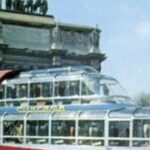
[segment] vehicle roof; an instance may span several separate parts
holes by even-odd
[[[69,79],[68,78],[68,76],[74,77],[74,79],[77,78],[84,77],[82,78],[89,77],[97,77],[103,79],[108,79],[114,81],[118,81],[111,76],[103,75],[95,69],[93,67],[87,66],[69,66],[67,67],[54,67],[47,69],[34,70],[28,71],[20,72],[20,74],[12,78],[7,80],[7,78],[6,77],[7,82],[11,83],[16,82],[27,82],[29,79],[32,82],[36,81],[51,80],[55,79],[60,80],[63,78]],[[1,83],[4,84],[5,84],[5,80]],[[71,79],[73,79],[72,77]]]
[[[22,120],[26,115],[29,120],[46,120],[50,118],[51,117],[54,119],[60,119],[64,118],[65,119],[69,119],[76,118],[77,115],[79,119],[97,118],[98,119],[107,117],[115,119],[120,118],[142,118],[150,118],[150,107],[144,107],[146,108],[141,107],[137,107],[132,105],[118,104],[112,104],[102,103],[104,104],[92,105],[87,104],[85,105],[78,105],[64,106],[55,106],[39,107],[35,106],[23,107],[1,107],[0,110],[1,118],[4,114],[6,120],[16,119],[17,120]]]

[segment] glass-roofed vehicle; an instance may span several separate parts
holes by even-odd
[[[124,91],[117,80],[110,76],[102,75],[97,71],[91,67],[87,66],[52,68],[48,69],[36,70],[17,73],[13,77],[9,74],[12,72],[7,72],[7,74],[1,83],[0,88],[0,106],[1,104],[0,113],[0,144],[30,144],[34,145],[38,144],[55,145],[87,145],[99,147],[132,147],[134,148],[141,147],[141,148],[150,146],[150,109],[137,107],[134,102]]]

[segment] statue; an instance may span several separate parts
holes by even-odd
[[[27,0],[27,3],[25,5],[25,9],[27,9],[26,12],[29,13],[33,13],[34,10],[33,5],[33,0]]]
[[[12,4],[12,0],[6,0],[6,10],[11,10]]]
[[[94,30],[93,33],[93,39],[92,43],[93,41],[93,46],[96,47],[100,46],[99,45],[99,35],[98,31]]]
[[[20,0],[19,7],[19,11],[21,12],[25,12],[24,1],[25,0]]]
[[[52,48],[54,49],[62,47],[61,46],[60,42],[61,44],[60,37],[60,29],[59,24],[58,22],[56,26],[53,30],[52,37],[53,41]]]
[[[6,10],[10,10],[17,11],[21,12],[34,13],[37,11],[38,8],[39,10],[38,14],[39,13],[40,13],[44,15],[46,15],[46,14],[48,10],[48,4],[47,0],[36,0],[34,4],[34,0],[6,0]],[[2,1],[3,0],[0,0],[0,8],[1,10]]]
[[[46,14],[48,10],[48,4],[47,0],[43,0],[42,4],[41,2],[40,12],[44,15],[46,15]]]
[[[14,0],[13,5],[13,10],[15,11],[19,11],[20,4],[20,0]]]
[[[99,48],[99,31],[96,29],[94,29],[91,34],[90,42],[92,47],[90,51],[90,52],[94,52],[95,50]]]
[[[34,12],[36,12],[39,7],[40,9],[41,5],[41,0],[36,0],[35,4],[34,5]]]

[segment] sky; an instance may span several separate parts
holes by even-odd
[[[101,34],[100,45],[100,49],[101,53],[105,53],[107,57],[106,61],[102,63],[102,73],[110,75],[116,78],[126,90],[129,95],[134,97],[136,95],[142,92],[150,92],[150,0],[49,0],[49,10],[48,14],[54,15],[56,21],[85,25],[96,27],[96,24],[102,30]]]

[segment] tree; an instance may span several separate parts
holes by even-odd
[[[150,93],[147,93],[143,92],[138,94],[133,98],[135,99],[135,103],[139,106],[150,106]]]

